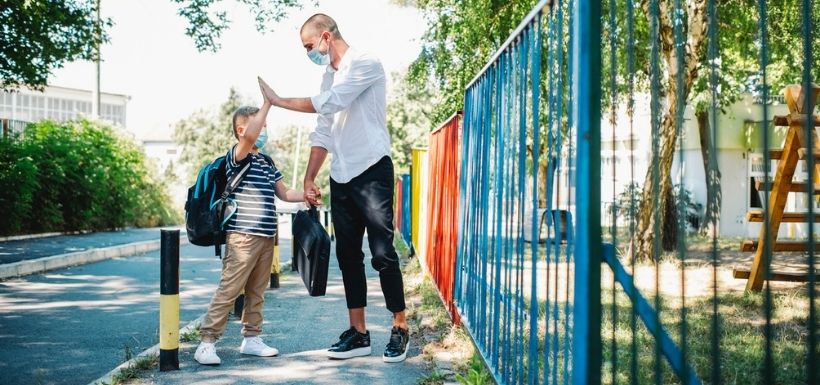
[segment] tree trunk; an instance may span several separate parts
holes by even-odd
[[[684,68],[678,68],[676,53],[674,47],[672,10],[671,1],[660,1],[659,42],[665,69],[666,78],[662,80],[664,91],[662,116],[659,133],[660,146],[657,159],[653,159],[648,170],[643,187],[641,209],[638,215],[638,224],[632,246],[631,257],[641,260],[647,260],[659,255],[660,250],[655,249],[654,237],[663,235],[654,233],[655,221],[660,219],[653,216],[653,208],[666,208],[667,192],[671,190],[671,169],[677,138],[676,126],[678,93],[678,86],[675,81],[678,71],[684,71],[684,83],[681,91],[682,97],[686,100],[698,75],[699,59],[701,51],[707,32],[705,0],[695,0],[686,2],[686,10],[689,22],[687,26]],[[653,194],[653,185],[652,181],[653,167],[658,167],[660,194]],[[647,1],[642,1],[642,6],[646,15],[651,15]],[[664,226],[659,226],[661,233]]]
[[[712,152],[717,150],[711,147],[711,142],[709,139],[709,116],[706,110],[696,112],[699,136],[707,193],[706,207],[703,224],[700,229],[701,234],[706,235],[716,235],[719,227],[720,215],[722,198],[721,187],[721,175],[717,163],[711,161]]]

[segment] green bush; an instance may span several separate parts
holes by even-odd
[[[142,150],[131,140],[117,134],[112,127],[97,121],[80,120],[63,123],[44,121],[29,125],[22,137],[3,139],[0,145],[0,184],[7,187],[0,195],[0,207],[9,220],[0,225],[0,234],[7,234],[58,231],[103,230],[132,226],[158,226],[179,223],[180,217],[172,208],[163,182],[150,174]]]
[[[37,187],[37,168],[32,158],[23,147],[15,145],[14,140],[4,139],[0,141],[0,186],[4,186],[0,191],[0,205],[4,210],[3,221],[0,221],[0,234],[18,233],[24,230],[32,213],[32,204],[35,191]]]

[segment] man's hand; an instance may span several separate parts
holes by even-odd
[[[321,199],[321,194],[320,190],[312,180],[305,180],[303,189],[304,193],[304,199],[305,203],[309,206],[318,206],[322,204]]]
[[[273,106],[278,106],[279,97],[276,93],[261,77],[258,77],[258,82],[262,93],[264,98],[270,102]]]

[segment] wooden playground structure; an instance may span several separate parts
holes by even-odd
[[[782,150],[771,150],[769,159],[778,161],[773,181],[770,185],[766,179],[756,180],[757,191],[771,191],[768,201],[768,226],[762,226],[758,240],[748,240],[741,243],[741,251],[755,253],[750,269],[734,269],[733,274],[735,278],[747,279],[746,290],[757,291],[762,290],[764,280],[800,282],[808,281],[810,271],[803,273],[770,271],[771,259],[767,252],[767,238],[770,252],[817,252],[820,248],[820,242],[816,242],[811,248],[808,240],[792,241],[777,241],[781,223],[804,223],[811,222],[820,226],[820,212],[814,211],[811,218],[809,212],[784,212],[788,195],[792,193],[812,193],[816,196],[820,196],[820,142],[816,130],[812,130],[811,138],[807,137],[806,123],[820,128],[820,115],[816,114],[808,115],[805,110],[805,98],[810,97],[811,106],[816,105],[820,87],[814,83],[809,96],[804,93],[800,85],[788,85],[783,91],[790,115],[773,117],[773,124],[777,127],[788,127]],[[792,181],[799,160],[807,160],[810,156],[814,163],[813,172],[809,173],[812,186],[805,182]],[[765,223],[765,212],[761,210],[748,211],[746,217],[749,222]],[[809,151],[808,140],[812,140],[811,155]],[[811,265],[808,270],[813,270]]]

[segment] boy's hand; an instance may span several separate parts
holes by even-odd
[[[279,97],[271,87],[260,77],[258,77],[258,82],[262,93],[264,98],[269,101],[272,105],[276,106],[278,101]]]
[[[318,206],[322,204],[321,199],[321,194],[320,190],[313,181],[307,180],[304,183],[304,199],[306,203],[310,206]]]

